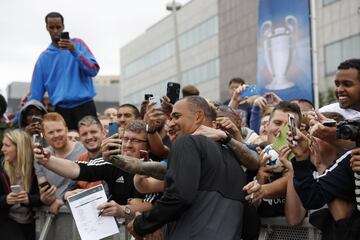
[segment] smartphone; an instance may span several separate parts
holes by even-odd
[[[263,97],[265,98],[268,105],[269,105],[273,104],[274,100],[274,99],[273,95],[269,94],[267,94]]]
[[[32,118],[31,123],[36,124],[40,124],[42,122],[42,118],[39,116],[33,115]]]
[[[10,187],[12,192],[14,193],[18,193],[22,191],[22,189],[20,185],[11,185]]]
[[[37,143],[39,144],[38,148],[40,148],[41,152],[42,155],[44,153],[43,149],[42,144],[43,143],[42,138],[40,134],[33,134],[32,136],[32,140],[33,144]]]
[[[293,114],[289,113],[288,116],[288,121],[289,129],[292,135],[292,138],[294,139],[296,135],[296,130],[295,119]],[[296,144],[298,142],[295,140],[292,140],[292,144]]]
[[[70,40],[69,32],[62,32],[60,36],[60,39],[63,39]]]
[[[160,98],[159,96],[152,96],[154,97],[149,97],[149,103],[152,104],[154,103],[154,107],[158,109],[161,109],[161,105]]]
[[[110,122],[109,125],[108,136],[111,136],[117,133],[118,133],[119,126],[118,122]]]
[[[240,94],[240,96],[241,98],[253,96],[258,94],[258,90],[256,85],[248,85]]]
[[[140,152],[140,158],[144,160],[142,161],[149,161],[149,155],[148,151],[144,150],[139,150]]]
[[[172,82],[168,82],[167,85],[167,92],[166,96],[169,98],[171,103],[174,104],[175,104],[176,101],[179,100],[180,90],[180,84],[178,83]]]
[[[153,97],[153,94],[145,94],[144,96],[144,100],[149,100],[150,97]]]
[[[286,123],[283,128],[281,130],[277,135],[272,145],[273,149],[274,149],[278,152],[281,147],[287,144],[288,144],[287,138],[287,134],[289,130],[289,127]],[[293,152],[291,152],[288,157],[288,160],[290,160],[295,156]]]
[[[39,184],[40,188],[44,188],[46,185],[45,191],[46,191],[52,186],[48,183],[50,182],[45,181],[45,182]]]
[[[337,123],[336,121],[332,119],[329,119],[324,121],[323,120],[322,125],[323,125],[327,127],[335,127]]]

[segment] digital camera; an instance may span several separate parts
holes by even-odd
[[[354,141],[356,142],[356,146],[360,147],[360,118],[352,118],[354,119],[350,119],[339,122],[336,127],[336,138],[339,139],[349,140]]]

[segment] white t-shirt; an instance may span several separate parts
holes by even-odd
[[[349,109],[344,109],[340,107],[338,101],[337,103],[333,103],[322,107],[322,108],[319,109],[320,112],[336,112],[341,114],[346,119],[351,119],[356,117],[360,117],[360,112],[353,109],[347,108]]]

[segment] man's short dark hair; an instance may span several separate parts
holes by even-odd
[[[299,120],[297,124],[298,129],[299,128],[301,124],[301,120],[302,116],[300,108],[296,103],[292,103],[288,101],[281,101],[280,103],[276,105],[272,111],[270,116],[270,120],[269,120],[270,122],[272,118],[275,111],[278,110],[285,112],[289,112],[297,114],[299,118]]]
[[[292,99],[291,102],[296,101],[300,103],[306,103],[310,105],[311,107],[315,109],[315,107],[313,103],[313,102],[310,101],[310,100],[302,98],[297,98],[299,99]]]
[[[341,63],[340,64],[337,69],[340,70],[345,70],[350,69],[352,68],[357,70],[358,72],[358,78],[360,81],[360,59],[348,59]]]
[[[201,110],[203,111],[206,118],[210,121],[215,121],[216,119],[216,111],[212,108],[211,108],[209,104],[203,97],[197,96],[189,96],[184,98],[182,98],[186,100],[186,102],[190,103],[191,106],[192,104],[192,108],[190,110],[195,112],[196,111]]]
[[[187,85],[182,88],[182,93],[183,97],[192,96],[198,96],[200,93],[198,89],[193,85]]]
[[[137,107],[131,104],[127,103],[125,104],[123,104],[118,107],[118,109],[121,108],[127,107],[132,109],[132,113],[134,114],[135,118],[138,118],[136,119],[140,118],[140,112]]]
[[[232,78],[229,82],[228,86],[229,86],[233,83],[237,83],[241,85],[245,84],[245,82],[242,78],[238,77],[234,78]]]
[[[64,24],[64,19],[62,15],[60,13],[56,12],[51,12],[47,14],[45,18],[45,23],[48,24],[47,20],[49,19],[47,18],[60,18],[63,24]]]

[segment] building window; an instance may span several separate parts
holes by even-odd
[[[129,103],[136,105],[140,105],[141,103],[144,99],[144,95],[147,94],[152,94],[155,96],[159,96],[160,98],[166,94],[167,84],[169,82],[176,82],[176,77],[172,77],[161,81],[157,83],[138,90],[126,96],[124,100]]]
[[[338,1],[340,0],[323,0],[323,6],[325,6],[333,3]]]
[[[149,52],[148,53],[129,64],[125,67],[125,72],[124,74],[126,78],[128,78],[135,75],[140,72],[165,60],[170,57],[174,54],[174,41],[172,40],[155,49]]]
[[[218,20],[217,16],[214,16],[205,21],[191,29],[181,34],[179,42],[180,42],[180,49],[183,50],[191,47],[213,36],[218,33]]]
[[[125,78],[129,78],[151,67],[156,65],[174,55],[175,51],[175,45],[174,40],[170,40],[170,41],[154,49],[140,57],[134,61],[125,66],[124,70],[124,74]],[[184,50],[193,46],[203,41],[212,37],[218,33],[218,17],[214,16],[195,26],[191,29],[179,35],[179,39],[180,49]]]
[[[207,81],[217,78],[219,75],[219,63],[218,59],[215,59],[210,61],[203,64],[199,65],[184,72],[183,72],[182,76],[182,80],[184,85],[189,84],[194,84],[194,85]]]
[[[110,84],[118,84],[119,82],[119,80],[117,79],[112,79],[111,81],[110,79]]]
[[[337,69],[338,65],[342,62],[347,59],[355,58],[359,58],[360,56],[360,34],[355,36],[338,41],[325,46],[325,72],[326,76],[334,75]]]

